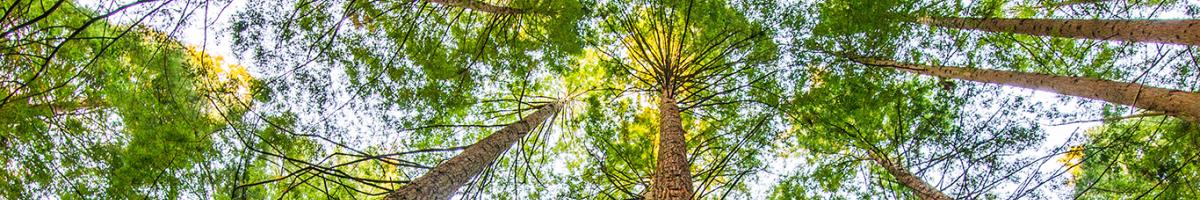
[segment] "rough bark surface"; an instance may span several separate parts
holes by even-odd
[[[1134,83],[1119,82],[1093,78],[1064,76],[996,70],[910,64],[883,60],[855,59],[863,64],[893,68],[925,75],[1004,85],[1050,92],[1066,95],[1098,100],[1160,112],[1194,122],[1200,122],[1200,93],[1148,86]]]
[[[1193,19],[1181,20],[1099,20],[1077,19],[1012,19],[990,18],[923,17],[917,21],[926,25],[949,28],[966,29],[993,32],[1005,32],[1045,36],[1138,42],[1144,42],[1190,45],[1200,45],[1200,20]]]
[[[462,186],[479,174],[505,151],[521,138],[560,109],[561,103],[557,102],[541,107],[535,112],[526,116],[520,121],[509,125],[468,147],[463,152],[447,161],[442,163],[398,190],[386,196],[386,200],[446,200]]]
[[[1110,0],[1070,0],[1066,1],[1057,3],[1049,3],[1047,4],[1051,7],[1058,7],[1075,6],[1089,4],[1098,4],[1107,1],[1112,1]]]
[[[900,183],[916,192],[919,198],[926,200],[951,200],[951,198],[922,180],[918,177],[909,172],[907,168],[898,164],[892,162],[888,159],[879,155],[873,151],[868,151],[868,157],[894,177]]]
[[[429,0],[429,2],[447,6],[463,8],[472,10],[477,11],[495,14],[522,14],[526,10],[514,8],[489,4],[478,0]]]
[[[658,156],[654,174],[652,180],[649,199],[662,200],[691,199],[693,194],[692,185],[692,179],[687,158],[687,149],[685,135],[681,122],[679,109],[675,100],[668,95],[664,95],[660,100],[660,133],[658,139]]]

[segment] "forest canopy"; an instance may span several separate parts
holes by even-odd
[[[2,0],[0,11],[0,199],[883,199],[1200,199],[1200,2],[1172,0],[792,0],[423,0],[401,1],[345,0],[102,0]]]

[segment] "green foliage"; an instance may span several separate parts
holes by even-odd
[[[1200,154],[1197,150],[1200,130],[1194,125],[1160,117],[1154,117],[1110,124],[1088,131],[1088,141],[1083,145],[1084,155],[1079,167],[1084,171],[1072,181],[1078,198],[1085,199],[1159,198],[1166,199],[1184,199],[1200,195],[1196,190],[1196,173],[1200,168],[1195,164]]]
[[[28,21],[45,14],[43,18],[3,39],[6,79],[4,101],[0,102],[0,134],[5,147],[0,149],[4,162],[1,196],[10,199],[49,198],[86,199],[115,199],[138,198],[175,199],[214,191],[228,179],[213,179],[229,175],[226,168],[209,166],[211,161],[220,157],[213,140],[230,120],[237,120],[245,108],[209,106],[224,100],[216,99],[227,94],[212,90],[218,87],[204,85],[212,73],[205,64],[193,62],[187,49],[156,31],[140,27],[109,24],[101,18],[93,22],[90,18],[99,14],[67,1],[48,14],[47,2],[13,2],[5,8],[20,8],[20,15],[9,19]],[[70,40],[57,40],[56,36],[77,38]]]
[[[372,1],[346,0],[249,1],[233,10],[207,11],[228,1],[103,3],[79,4],[69,1],[19,1],[0,2],[0,96],[0,199],[374,199],[398,189],[469,146],[548,103],[564,100],[567,106],[511,147],[457,193],[467,199],[636,199],[645,197],[655,171],[660,112],[656,107],[666,90],[679,103],[697,199],[917,199],[914,191],[867,154],[879,154],[952,198],[975,199],[1076,197],[1083,199],[1159,198],[1182,199],[1196,197],[1197,127],[1167,116],[1112,120],[1086,133],[1078,166],[1046,170],[1073,138],[1054,150],[1042,147],[1063,133],[1051,124],[1133,113],[1132,107],[1094,103],[1089,100],[1040,96],[1006,87],[918,76],[897,70],[862,65],[846,59],[861,56],[900,61],[1098,78],[1194,91],[1198,71],[1194,47],[1033,36],[930,27],[915,22],[925,16],[1120,19],[1159,18],[1159,9],[1177,13],[1196,6],[1189,2],[1164,0],[1087,2],[1027,0],[939,1],[917,0],[892,1],[652,0]],[[216,34],[225,35],[240,63],[230,63],[179,41],[179,30],[150,24],[190,22],[202,13],[219,15],[230,24]],[[511,9],[514,13],[492,12],[475,7],[484,4]]]
[[[915,3],[902,1],[826,1],[818,3],[811,12],[819,13],[814,20],[819,22],[812,29],[812,35],[819,37],[829,37],[839,40],[860,42],[866,45],[853,46],[821,47],[813,49],[830,49],[834,48],[866,52],[870,50],[862,50],[858,48],[869,47],[891,43],[889,39],[905,35],[910,26],[904,23],[916,20],[913,14]]]

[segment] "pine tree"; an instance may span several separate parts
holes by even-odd
[[[925,17],[924,17],[917,19],[918,23],[937,27],[1023,34],[1086,39],[1173,44],[1190,45],[1200,45],[1200,20],[1185,19],[1173,20],[1124,20],[1092,19],[1032,19],[1016,18],[1012,19],[998,18]]]
[[[1092,78],[1060,76],[1033,73],[1015,72],[996,70],[913,64],[884,60],[858,58],[854,61],[867,65],[891,68],[919,74],[948,78],[996,84],[1044,91],[1073,96],[1093,99],[1165,113],[1195,122],[1200,122],[1200,94],[1196,93],[1132,83],[1110,81]]]
[[[936,188],[928,184],[919,177],[915,176],[907,169],[905,167],[893,162],[885,156],[871,150],[868,150],[868,157],[878,165],[883,168],[899,182],[905,186],[915,191],[920,198],[924,200],[947,200],[953,199],[944,194]]]
[[[508,125],[467,148],[458,155],[430,170],[425,174],[384,198],[391,200],[439,200],[448,199],[462,186],[482,172],[498,158],[501,153],[505,152],[531,131],[535,129],[561,109],[563,102],[556,102],[540,106],[535,112],[526,116],[519,122]]]

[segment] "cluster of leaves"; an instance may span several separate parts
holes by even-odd
[[[130,3],[105,12],[96,12],[72,2],[9,1],[4,3],[6,31],[0,41],[3,50],[3,99],[0,103],[0,156],[4,162],[0,172],[0,197],[12,199],[63,198],[95,199],[100,198],[179,198],[218,191],[230,184],[233,171],[224,160],[233,155],[222,153],[219,148],[230,144],[223,140],[228,122],[237,122],[251,100],[247,92],[258,84],[239,67],[226,65],[198,50],[186,47],[163,33],[134,24],[117,26],[105,18],[145,2]]]
[[[1108,199],[1125,197],[1177,199],[1193,197],[1200,195],[1197,189],[1197,173],[1200,169],[1196,164],[1200,151],[1200,137],[1195,133],[1200,133],[1196,125],[1162,117],[1156,117],[1124,122],[1116,123],[1088,131],[1088,141],[1083,147],[1083,157],[1077,165],[1083,173],[1075,177],[1076,198],[1085,199]]]

